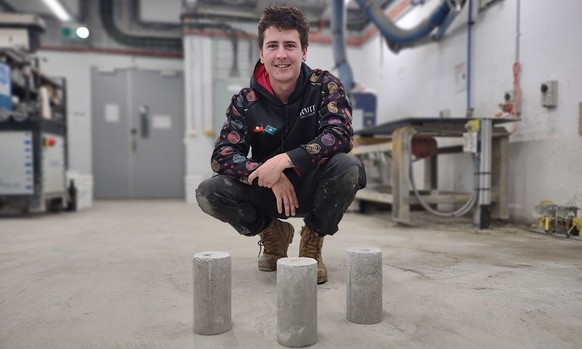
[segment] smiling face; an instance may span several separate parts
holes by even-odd
[[[263,44],[260,50],[260,58],[266,69],[269,75],[270,83],[275,89],[279,86],[287,86],[295,84],[300,74],[302,60],[306,58],[307,48],[302,49],[299,34],[297,30],[279,30],[274,25],[265,30]]]

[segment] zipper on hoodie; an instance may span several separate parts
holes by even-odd
[[[283,154],[285,151],[284,141],[285,139],[285,135],[287,131],[287,110],[286,105],[283,105],[282,110],[283,121],[282,126],[283,124],[281,131],[281,148]]]

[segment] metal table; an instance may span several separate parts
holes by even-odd
[[[489,228],[492,218],[509,219],[507,202],[508,184],[508,157],[509,134],[505,129],[496,126],[503,123],[516,121],[516,119],[408,117],[357,131],[355,135],[365,137],[391,136],[386,143],[357,146],[351,152],[357,156],[373,152],[389,152],[392,158],[392,165],[390,181],[391,190],[378,191],[373,188],[360,190],[356,195],[356,199],[391,204],[393,219],[404,224],[412,224],[410,217],[410,206],[420,202],[410,189],[411,141],[415,134],[431,135],[435,137],[463,137],[467,124],[471,122],[479,124],[478,148],[479,169],[476,174],[477,186],[477,200],[474,213],[474,222],[482,229]],[[445,192],[437,190],[437,160],[438,154],[462,153],[464,147],[460,146],[439,147],[437,154],[424,159],[425,177],[425,189],[421,195],[423,201],[432,205],[465,202],[471,197],[471,193]]]

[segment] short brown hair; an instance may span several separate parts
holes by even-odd
[[[264,9],[258,24],[258,40],[259,48],[262,48],[264,40],[264,33],[269,27],[273,26],[280,30],[297,30],[299,34],[301,46],[302,50],[308,48],[309,22],[304,13],[296,7],[286,6],[275,6],[268,6]]]

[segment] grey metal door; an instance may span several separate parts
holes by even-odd
[[[184,198],[184,146],[183,142],[184,120],[184,111],[183,74],[179,72],[165,72],[136,69],[129,69],[110,71],[102,71],[92,68],[92,111],[94,194],[97,199],[136,198]]]

